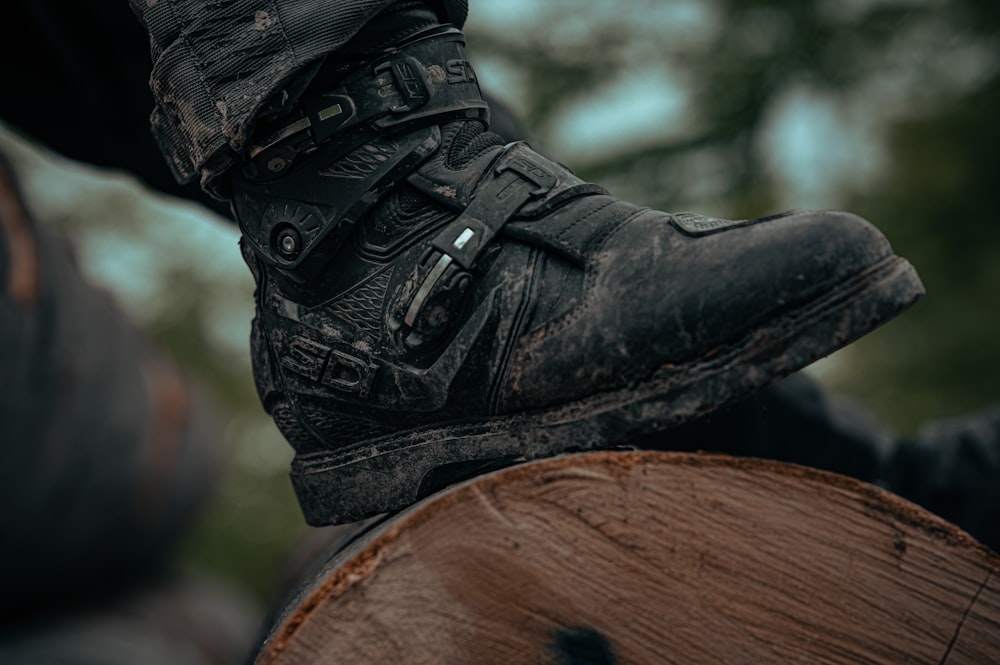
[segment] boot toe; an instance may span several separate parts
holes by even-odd
[[[769,327],[780,330],[789,320],[864,278],[865,273],[893,256],[887,239],[868,221],[851,213],[816,211],[799,212],[744,222],[722,222],[709,232],[691,233],[667,214],[649,211],[640,213],[601,244],[588,267],[587,288],[579,305],[558,319],[536,329],[521,340],[510,370],[510,404],[522,408],[553,403],[553,397],[577,399],[639,383],[664,366],[678,366],[719,355],[751,334],[766,334]],[[816,305],[815,317],[823,315],[822,305]]]

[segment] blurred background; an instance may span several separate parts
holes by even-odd
[[[927,298],[895,321],[807,369],[832,390],[855,399],[887,426],[904,435],[935,419],[971,412],[1000,401],[1000,227],[996,219],[1000,180],[995,169],[1000,144],[1000,2],[988,0],[470,0],[468,50],[484,88],[511,107],[535,146],[623,198],[667,211],[689,210],[721,217],[748,217],[791,208],[836,208],[868,217],[918,269],[927,287]],[[253,282],[238,253],[236,227],[203,205],[158,193],[130,174],[89,166],[53,153],[11,124],[0,125],[0,148],[16,161],[36,216],[72,236],[85,274],[114,293],[128,313],[175,357],[180,365],[211,393],[226,421],[224,444],[229,455],[219,488],[176,554],[181,566],[222,576],[264,603],[272,602],[277,572],[292,545],[307,532],[286,474],[292,453],[258,403],[250,372],[248,344]]]

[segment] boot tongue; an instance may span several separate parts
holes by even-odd
[[[446,162],[449,169],[459,170],[465,167],[481,154],[493,147],[506,145],[507,141],[497,134],[488,130],[482,122],[477,120],[458,121],[458,126],[447,155]]]

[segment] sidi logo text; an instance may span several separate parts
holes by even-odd
[[[369,396],[375,377],[376,366],[364,358],[357,357],[357,352],[352,349],[348,351],[332,349],[314,340],[301,336],[296,336],[290,340],[286,352],[282,357],[281,364],[287,369],[313,381],[337,390],[353,394],[363,398]]]
[[[447,78],[448,84],[466,82],[476,82],[477,78],[471,65],[468,61],[461,59],[448,60],[446,64]]]

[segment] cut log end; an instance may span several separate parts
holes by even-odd
[[[653,663],[786,662],[861,663],[1000,663],[1000,559],[961,530],[893,494],[848,478],[788,464],[727,456],[640,452],[603,452],[572,455],[520,465],[457,485],[376,526],[317,569],[288,604],[258,653],[257,665],[372,663]]]

